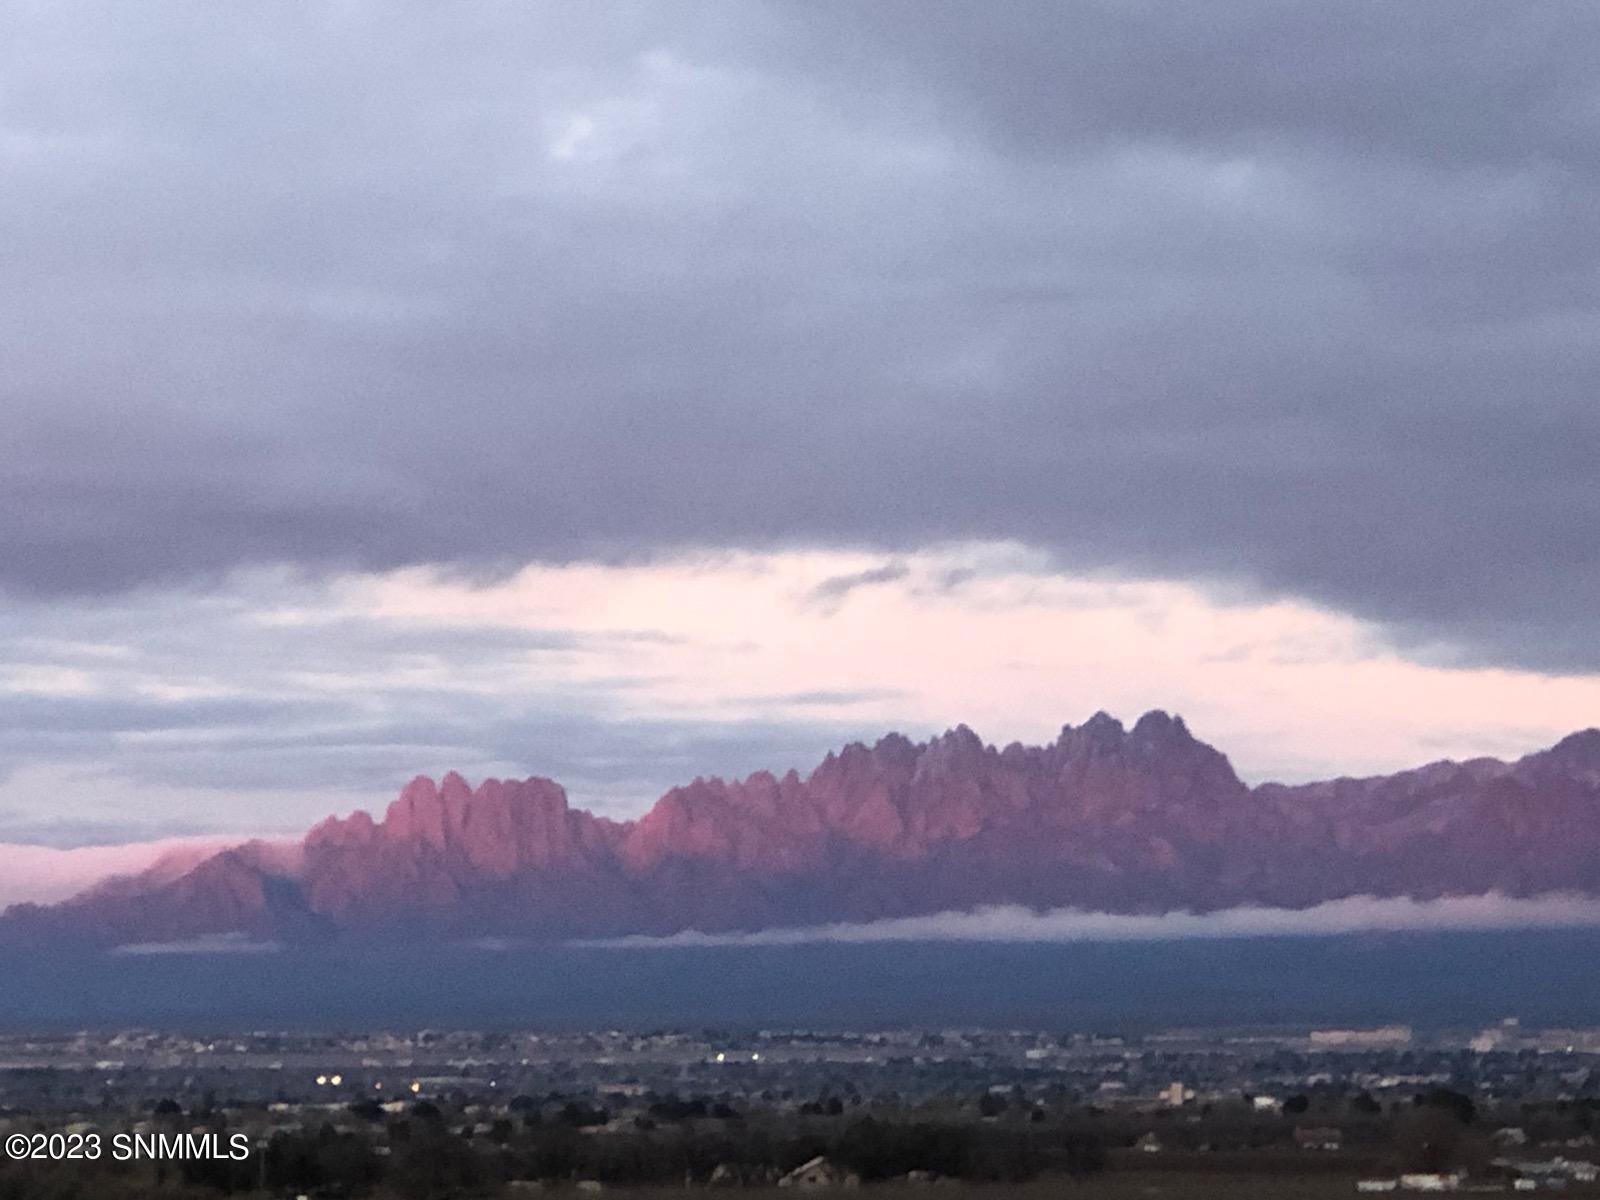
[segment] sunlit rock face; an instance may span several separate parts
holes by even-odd
[[[251,843],[115,880],[54,906],[16,905],[0,921],[0,938],[12,943],[108,946],[238,932],[277,940],[514,937],[538,939],[739,930],[900,917],[1002,904],[1140,914],[1249,905],[1304,907],[1347,896],[1535,895],[1559,890],[1600,895],[1600,731],[1587,730],[1519,761],[1442,762],[1390,776],[1247,788],[1221,753],[1194,738],[1180,717],[1151,711],[1129,728],[1102,712],[1043,746],[989,746],[964,725],[921,745],[895,734],[831,754],[807,776],[761,772],[739,782],[703,778],[670,791],[636,822],[615,822],[570,807],[562,787],[549,780],[413,779],[378,821],[365,813],[323,821],[298,844]]]

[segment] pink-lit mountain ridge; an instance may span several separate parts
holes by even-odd
[[[250,843],[211,855],[179,875],[160,870],[113,880],[57,905],[15,905],[0,918],[0,945],[99,945],[186,940],[227,933],[277,941],[514,938],[545,940],[758,929],[919,915],[996,904],[1143,913],[1256,905],[1299,908],[1347,896],[1535,895],[1560,891],[1600,894],[1600,730],[1589,729],[1517,761],[1442,762],[1391,776],[1247,788],[1221,753],[1194,738],[1181,719],[1156,710],[1128,728],[1102,712],[1043,747],[989,747],[964,725],[921,745],[895,734],[830,755],[808,776],[758,773],[738,783],[706,778],[670,791],[637,821],[617,822],[569,807],[564,791],[550,780],[486,781],[474,789],[457,774],[412,780],[377,822],[364,812],[319,823],[298,845]]]

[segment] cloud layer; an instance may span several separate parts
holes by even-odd
[[[115,956],[136,957],[180,955],[253,955],[278,953],[283,949],[281,944],[268,941],[254,941],[240,932],[200,936],[191,940],[170,942],[132,943],[117,947],[110,952]]]
[[[0,269],[1,370],[0,587],[54,598],[221,576],[242,564],[289,563],[317,571],[445,563],[476,570],[731,547],[856,546],[894,555],[954,539],[1013,540],[1044,550],[1059,567],[1224,582],[1359,615],[1417,654],[1564,671],[1600,668],[1600,490],[1592,487],[1600,356],[1594,336],[1600,13],[1555,4],[1231,2],[1188,11],[1113,0],[1084,4],[824,3],[376,6],[354,1],[325,7],[25,5],[10,13],[0,59]]]
[[[723,945],[791,945],[821,942],[861,943],[919,941],[1054,942],[1109,942],[1269,936],[1314,936],[1365,932],[1462,931],[1585,928],[1600,927],[1600,901],[1593,897],[1557,895],[1518,899],[1490,893],[1478,896],[1433,899],[1350,897],[1303,909],[1239,908],[1201,914],[1182,912],[1146,915],[1121,915],[1065,909],[1039,912],[1016,906],[999,906],[858,924],[847,923],[736,934],[681,933],[665,937],[638,936],[583,943],[597,948],[636,949]]]

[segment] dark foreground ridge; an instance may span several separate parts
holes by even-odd
[[[319,823],[296,847],[249,843],[217,854],[179,874],[161,870],[109,882],[59,905],[16,905],[0,917],[0,945],[99,948],[223,937],[286,944],[511,938],[544,941],[686,931],[731,931],[910,916],[1000,904],[1126,912],[1217,909],[1246,904],[1297,908],[1347,896],[1600,893],[1600,730],[1590,729],[1517,761],[1442,762],[1390,776],[1249,788],[1222,754],[1193,737],[1181,719],[1155,710],[1129,728],[1102,712],[1043,747],[989,747],[964,725],[921,745],[896,734],[828,756],[809,776],[758,773],[740,782],[702,779],[668,792],[638,821],[616,822],[569,807],[564,791],[549,779],[487,780],[474,789],[458,775],[410,782],[379,822],[363,812]]]

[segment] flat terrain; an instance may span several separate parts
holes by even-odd
[[[1249,938],[1140,943],[1058,944],[912,943],[617,949],[394,948],[353,953],[145,955],[0,954],[0,1028],[21,1032],[139,1027],[211,1029],[459,1028],[560,1030],[690,1028],[1015,1028],[1150,1032],[1172,1027],[1368,1027],[1392,1023],[1478,1029],[1515,1012],[1526,1026],[1600,1027],[1600,930],[1578,930]]]
[[[833,1197],[869,1195],[899,1200],[915,1196],[956,1200],[1170,1200],[1342,1200],[1357,1195],[1353,1178],[1332,1177],[1325,1173],[1310,1175],[1272,1175],[1198,1174],[1154,1171],[1115,1173],[1084,1179],[1044,1179],[1018,1184],[974,1184],[919,1186],[884,1184],[856,1191],[841,1190],[805,1193],[776,1189],[729,1190],[729,1200],[795,1200],[795,1196]],[[685,1194],[682,1189],[617,1190],[631,1200],[681,1200]],[[1600,1197],[1600,1187],[1570,1186],[1562,1191],[1534,1193],[1579,1199]],[[1508,1188],[1487,1194],[1517,1195]],[[1415,1192],[1389,1193],[1401,1197],[1422,1195]],[[1461,1191],[1452,1194],[1462,1196],[1480,1193]]]

